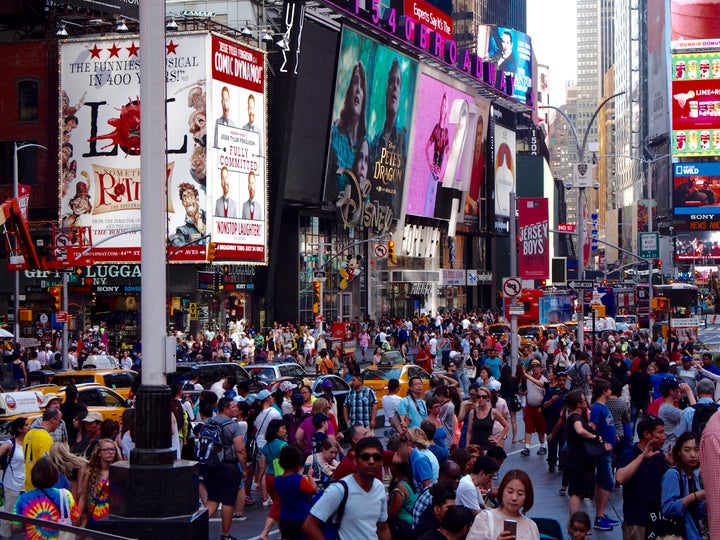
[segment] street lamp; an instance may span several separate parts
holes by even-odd
[[[42,145],[34,143],[20,143],[14,142],[13,167],[13,197],[16,201],[19,196],[19,175],[18,154],[20,150],[31,148],[40,148],[48,151],[48,148]],[[14,282],[14,335],[15,343],[18,343],[20,336],[19,311],[19,298],[20,278],[19,271],[15,271]]]
[[[579,139],[575,125],[564,111],[556,106],[547,105],[538,107],[555,109],[566,121],[570,127],[576,144],[579,162],[573,166],[573,182],[565,186],[569,188],[578,187],[577,217],[577,239],[578,279],[583,280],[585,271],[584,264],[585,218],[583,211],[585,200],[585,188],[594,186],[586,181],[584,174],[578,175],[582,168],[586,171],[589,166],[585,159],[585,153],[591,128],[601,109],[609,102],[625,92],[619,92],[606,98],[598,105],[588,123],[581,143]],[[580,304],[582,308],[581,317],[577,327],[577,338],[582,351],[584,348],[584,293],[580,294]],[[588,175],[589,179],[593,175]]]

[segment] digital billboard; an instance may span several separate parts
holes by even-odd
[[[670,0],[671,45],[674,49],[711,46],[717,48],[720,44],[720,34],[717,23],[720,18],[720,4],[712,0]]]
[[[672,57],[672,120],[673,140],[672,155],[683,157],[706,156],[720,156],[720,52],[675,53]]]
[[[712,214],[720,214],[720,163],[716,162],[689,163],[685,162],[673,164],[673,198],[674,214],[679,215]]]
[[[713,258],[720,258],[720,231],[699,231],[692,234],[684,234],[675,238],[675,260],[687,260]]]
[[[380,234],[390,231],[400,214],[409,147],[408,133],[412,115],[417,69],[415,61],[352,30],[343,28],[333,104],[332,122],[327,160],[324,199],[335,204],[339,211],[341,221],[346,228],[366,228]]]
[[[667,134],[669,130],[669,114],[668,109],[669,105],[668,92],[668,45],[669,41],[667,20],[668,16],[667,0],[647,2],[647,28],[648,82],[647,87],[650,94],[647,101],[648,105],[648,135],[652,137]]]
[[[474,106],[474,97],[438,80],[436,74],[421,73],[418,79],[417,101],[423,105],[417,108],[414,121],[414,142],[412,146],[412,164],[408,182],[406,202],[406,214],[432,218],[449,219],[453,194],[443,194],[447,189],[443,185],[446,176],[456,174],[457,167],[451,171],[448,167],[461,161],[464,152],[468,152],[467,157],[471,157],[475,140],[474,128],[477,124],[477,115],[474,115],[475,126],[467,126],[467,118],[460,129],[459,111],[463,101]],[[468,131],[472,131],[472,137],[468,137]]]
[[[494,210],[496,223],[500,217],[503,222],[508,222],[510,215],[510,192],[515,189],[516,162],[516,136],[515,132],[495,123],[494,140]]]
[[[532,93],[532,47],[531,38],[524,33],[514,29],[496,26],[485,25],[478,34],[482,43],[478,43],[478,51],[486,51],[485,57],[491,61],[497,68],[495,83],[495,87],[499,89],[505,87],[504,74],[511,74],[513,78],[513,89],[512,96],[520,102],[532,105],[533,98]]]
[[[266,262],[265,222],[249,224],[243,234],[231,227],[232,208],[228,208],[227,226],[222,228],[216,205],[223,192],[220,161],[228,161],[230,197],[239,205],[250,197],[243,159],[256,169],[255,198],[265,204],[265,144],[264,55],[260,52],[207,33],[176,34],[166,41],[167,150],[167,209],[157,209],[167,213],[167,252],[169,262],[205,262],[209,241],[218,243],[217,258],[235,261]],[[94,262],[140,262],[141,238],[140,99],[139,72],[142,50],[138,36],[116,37],[69,41],[60,43],[60,113],[59,186],[61,224],[68,226],[91,226],[93,246],[91,253]],[[227,122],[207,122],[207,118],[227,117]],[[258,125],[257,131],[248,129],[248,125]]]
[[[487,141],[489,128],[489,122],[490,100],[480,97],[475,97],[475,104],[478,109],[478,121],[476,129],[476,137],[474,146],[472,170],[469,188],[465,196],[465,202],[462,209],[462,215],[461,222],[473,232],[479,228],[480,197],[481,189],[485,182]]]

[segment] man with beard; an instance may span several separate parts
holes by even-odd
[[[242,219],[258,220],[263,220],[262,205],[255,199],[256,189],[256,174],[251,170],[248,174],[248,189],[249,199],[243,203],[242,214]]]
[[[182,246],[194,241],[199,245],[204,245],[205,239],[199,240],[206,232],[206,225],[205,212],[199,208],[198,199],[198,191],[192,184],[186,183],[182,183],[178,186],[181,201],[185,209],[186,213],[184,225],[177,227],[175,233],[171,235],[169,240],[172,246]]]
[[[219,138],[218,129],[218,125],[225,125],[231,127],[236,127],[236,126],[229,116],[230,112],[230,91],[227,86],[223,86],[221,93],[221,98],[222,116],[217,119],[216,122],[214,142],[214,147],[218,147]]]

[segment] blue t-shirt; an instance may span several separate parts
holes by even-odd
[[[606,405],[597,402],[592,405],[590,416],[590,422],[597,426],[596,431],[602,438],[604,442],[610,443],[614,448],[616,441],[616,431],[613,417]]]
[[[486,358],[483,365],[488,367],[491,371],[491,376],[497,380],[500,380],[502,362],[499,356],[497,357],[490,357]]]

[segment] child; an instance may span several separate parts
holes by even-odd
[[[282,540],[299,540],[303,538],[301,530],[304,521],[310,511],[311,506],[310,495],[317,493],[317,486],[311,468],[306,476],[302,476],[303,458],[302,452],[296,447],[287,444],[280,452],[279,463],[284,470],[283,475],[275,478],[275,490],[281,501],[279,523],[280,532]]]
[[[576,511],[571,517],[568,526],[568,530],[570,534],[570,540],[585,540],[589,535],[591,527],[590,518],[588,514],[582,511]]]
[[[312,418],[311,422],[315,431],[312,436],[312,450],[314,454],[320,453],[322,450],[322,444],[328,437],[327,433],[329,417],[322,413],[316,413]]]

